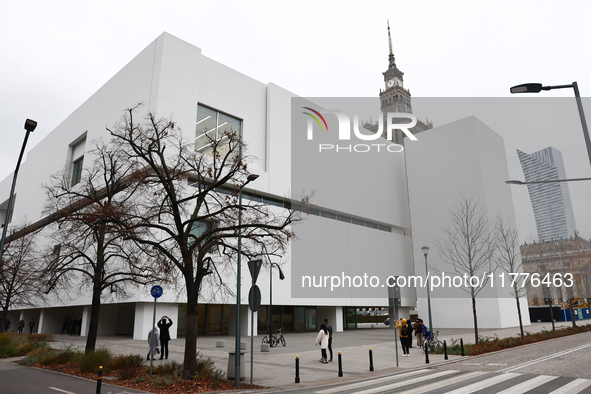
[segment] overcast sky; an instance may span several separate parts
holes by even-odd
[[[3,20],[0,26],[0,118],[0,180],[14,170],[24,135],[23,124],[27,117],[40,123],[28,142],[29,149],[35,145],[162,32],[166,31],[202,49],[204,55],[265,83],[273,82],[301,96],[376,97],[383,85],[382,73],[389,63],[386,23],[389,18],[397,66],[404,72],[405,87],[416,97],[510,97],[509,87],[523,82],[539,82],[550,85],[569,84],[576,80],[584,97],[591,96],[591,52],[588,47],[591,30],[588,23],[591,3],[583,0],[566,2],[546,1],[326,1],[304,2],[254,1],[93,1],[13,1],[3,3]],[[517,138],[500,134],[527,153],[553,145],[564,152],[567,177],[590,177],[591,171],[580,128],[563,136],[560,132],[537,135],[534,130],[523,130],[524,135]],[[577,225],[582,237],[591,238],[590,186],[578,185],[570,188]],[[535,226],[525,187],[514,186],[517,216],[526,236],[535,237]],[[508,149],[511,178],[523,179],[514,149]],[[540,93],[547,97],[573,97],[572,89]],[[566,116],[578,116],[573,98],[572,109]],[[591,119],[590,101],[584,106]]]

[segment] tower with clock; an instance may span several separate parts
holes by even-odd
[[[389,62],[388,69],[383,73],[384,81],[384,90],[380,89],[381,110],[384,117],[384,124],[386,124],[386,114],[389,112],[413,113],[411,102],[410,90],[404,88],[404,73],[397,68],[392,48],[392,43],[389,22],[388,23],[389,57]],[[432,122],[425,122],[418,120],[416,126],[409,130],[415,134],[433,127]],[[395,130],[393,137],[393,142],[404,145],[403,141],[404,135],[401,130]],[[364,125],[369,130],[376,132],[378,128],[377,123],[372,125]],[[404,123],[408,122],[407,118],[399,120]]]

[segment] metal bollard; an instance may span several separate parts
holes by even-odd
[[[428,364],[430,363],[429,358],[428,346],[424,346],[425,350],[425,363]]]
[[[101,366],[100,365],[98,373],[97,382],[96,394],[100,394],[101,390],[102,377],[103,367]]]
[[[444,360],[448,360],[447,347],[445,339],[443,342],[444,352]]]
[[[373,360],[373,353],[371,347],[369,350],[369,358],[370,364],[369,369],[370,371],[374,371]]]
[[[295,383],[300,383],[299,368],[299,356],[296,356],[295,365]]]
[[[340,350],[338,353],[338,376],[341,377],[343,376],[342,367],[342,358]]]
[[[461,349],[461,356],[465,356],[464,349],[463,340],[461,337],[460,341]]]

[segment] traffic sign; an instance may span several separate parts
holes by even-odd
[[[151,288],[151,294],[154,298],[158,298],[162,296],[163,292],[162,286],[156,285]]]
[[[262,261],[263,260],[260,259],[256,260],[252,260],[248,262],[248,266],[251,274],[253,284],[256,284],[257,279],[262,265]]]
[[[261,302],[261,293],[259,288],[257,285],[253,285],[255,286],[252,286],[249,292],[249,306],[252,312],[257,312],[260,306]]]

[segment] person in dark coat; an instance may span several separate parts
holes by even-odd
[[[70,329],[70,335],[73,336],[75,335],[77,326],[78,323],[76,318],[74,317],[72,321],[71,320]]]
[[[19,320],[18,332],[21,333],[22,333],[25,326],[25,321],[22,317],[20,321]]]
[[[69,325],[69,315],[65,318],[60,334],[63,335],[64,330],[65,331],[67,332]]]
[[[9,318],[7,316],[4,326],[4,331],[7,332],[10,328],[11,322]]]
[[[163,357],[168,360],[169,349],[168,346],[168,342],[171,340],[170,336],[169,329],[173,324],[172,320],[167,316],[163,316],[157,325],[160,330],[160,341],[161,349],[160,358],[162,361]]]
[[[30,330],[30,334],[32,334],[33,329],[35,325],[35,323],[33,319],[31,319],[28,325],[29,325]]]
[[[329,334],[328,345],[328,350],[330,355],[330,359],[327,361],[332,362],[333,360],[333,353],[332,346],[333,334],[333,330],[332,326],[328,323],[328,319],[324,318],[324,323]]]

